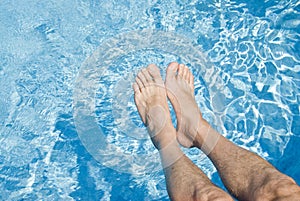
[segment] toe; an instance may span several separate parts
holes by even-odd
[[[160,75],[160,71],[158,67],[154,64],[149,64],[151,65],[148,65],[147,69],[149,73],[153,78],[161,76]]]
[[[183,75],[183,79],[187,81],[188,82],[189,71],[188,67],[184,65]]]
[[[142,83],[142,84],[144,87],[148,86],[148,82],[146,77],[145,76],[142,71],[140,71],[137,76]]]
[[[189,69],[189,75],[188,82],[192,89],[193,87],[194,89],[194,77],[191,71]]]
[[[174,76],[176,76],[178,72],[178,68],[179,66],[177,62],[173,62],[171,63],[170,63],[167,69],[166,75],[167,79],[174,78],[176,77]]]
[[[188,83],[189,84],[190,84],[190,80],[191,72],[188,70],[186,78],[186,80]]]
[[[141,89],[145,87],[139,77],[138,78],[137,76],[135,80],[138,87],[141,92]]]
[[[178,75],[181,77],[183,77],[184,71],[185,68],[183,64],[180,64],[179,66]]]
[[[135,81],[135,84],[134,82],[132,86],[135,94],[139,94],[141,92],[139,87],[137,83]]]
[[[141,71],[144,76],[148,82],[153,82],[153,79],[149,72],[150,71],[146,68],[145,68]]]
[[[155,82],[160,84],[163,83],[162,77],[161,77],[159,68],[154,64],[150,64],[147,68],[149,73],[152,77]]]
[[[189,84],[193,86],[194,86],[194,77],[191,73],[189,79]]]

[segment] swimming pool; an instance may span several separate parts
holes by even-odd
[[[122,0],[118,1],[78,0],[57,0],[42,2],[29,0],[23,1],[11,1],[5,0],[0,3],[0,80],[1,86],[0,97],[0,200],[168,200],[164,179],[157,153],[148,138],[134,106],[130,85],[138,69],[149,63],[156,63],[163,71],[168,63],[174,60],[188,63],[196,77],[196,98],[206,118],[229,139],[267,159],[280,170],[291,176],[300,184],[300,163],[299,159],[300,127],[299,103],[300,99],[300,4],[297,0],[267,1],[242,0],[198,1],[186,0],[146,1]],[[214,167],[200,151],[193,149],[185,151],[217,185],[222,185]]]

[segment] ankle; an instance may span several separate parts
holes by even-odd
[[[218,135],[214,129],[211,126],[205,119],[201,118],[198,124],[197,130],[197,134],[194,141],[194,146],[202,150],[203,151],[207,154],[212,151],[218,140]]]
[[[169,167],[176,163],[177,161],[181,159],[184,154],[180,148],[179,144],[178,143],[176,138],[168,142],[165,146],[160,149],[157,150],[159,150],[160,158],[161,156],[162,165],[164,169]]]
[[[205,130],[208,130],[209,125],[206,124],[208,124],[206,120],[205,120],[200,117],[197,123],[195,123],[193,124],[198,126],[191,127],[189,131],[192,142],[193,140],[193,146],[195,147],[200,147],[203,141],[203,135],[201,134],[205,133]]]
[[[175,141],[177,142],[176,137],[176,131],[172,124],[173,123],[167,123],[159,132],[154,135],[154,136],[150,134],[151,139],[153,143],[156,148],[156,149],[160,150],[167,146],[172,142]]]

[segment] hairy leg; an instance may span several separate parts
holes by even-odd
[[[193,76],[186,66],[178,63],[171,63],[168,67],[166,81],[167,94],[175,110],[177,121],[178,140],[182,145],[187,147],[196,146],[208,155],[218,170],[223,182],[232,195],[241,200],[296,200],[300,193],[300,189],[293,179],[281,173],[277,170],[269,163],[257,155],[242,148],[229,141],[212,128],[207,121],[202,118],[202,115],[195,101],[194,94],[194,89]]]
[[[170,114],[167,103],[167,96],[165,86],[159,72],[159,69],[154,65],[149,65],[148,67],[139,72],[133,85],[135,96],[135,102],[142,120],[147,127],[149,134],[154,145],[159,151],[166,179],[168,192],[172,200],[199,200],[203,201],[214,200],[232,200],[230,196],[220,189],[213,185],[203,172],[194,165],[183,153],[180,148],[176,138],[176,131],[172,124]]]

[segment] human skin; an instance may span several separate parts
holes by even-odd
[[[154,145],[159,151],[165,175],[169,195],[172,200],[233,200],[230,196],[211,182],[204,173],[183,154],[178,143],[186,147],[197,147],[207,154],[216,167],[226,187],[231,194],[240,200],[297,200],[300,196],[300,189],[293,179],[281,173],[277,170],[269,163],[257,155],[242,148],[237,146],[225,138],[212,128],[207,121],[203,119],[194,97],[194,77],[186,66],[173,62],[168,66],[166,80],[164,83],[156,66],[152,64],[138,73],[133,87],[135,94],[135,102],[142,120],[147,127],[149,134]],[[173,127],[167,103],[167,96],[174,107],[177,119],[177,130]]]
[[[147,127],[149,134],[154,145],[159,151],[167,185],[167,189],[171,200],[185,201],[196,200],[214,200],[219,201],[232,200],[232,198],[219,188],[215,186],[197,166],[193,164],[191,160],[182,152],[176,139],[177,135],[176,129],[172,125],[170,114],[167,103],[167,98],[165,85],[160,75],[159,70],[155,65],[149,65],[148,67],[139,72],[136,78],[136,82],[132,85],[135,93],[135,102],[142,120]]]
[[[293,179],[283,174],[273,167],[270,163],[253,153],[236,145],[224,137],[211,127],[207,121],[203,119],[194,97],[194,85],[190,81],[193,76],[186,66],[178,63],[171,63],[168,68],[166,82],[167,94],[175,110],[177,118],[177,123],[178,141],[183,145],[187,147],[193,146],[202,150],[211,160],[217,169],[224,184],[231,194],[240,200],[247,200],[251,201],[256,200],[300,200],[300,189]],[[196,117],[198,117],[198,121],[195,121]]]

